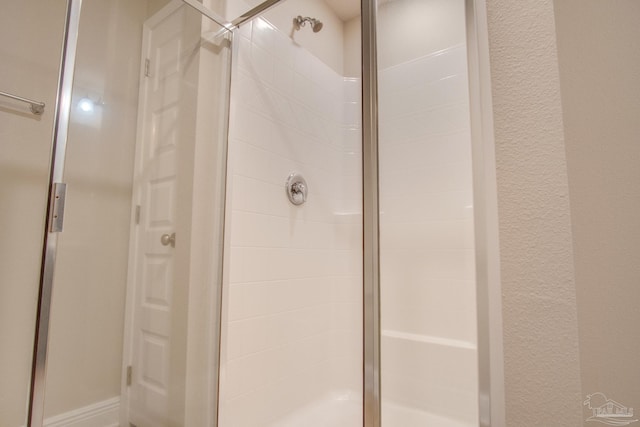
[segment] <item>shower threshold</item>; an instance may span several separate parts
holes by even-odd
[[[478,425],[477,423],[466,422],[449,418],[439,415],[415,409],[410,407],[388,402],[383,402],[382,407],[382,426],[389,426],[416,427],[434,426],[443,427],[474,427]]]
[[[362,425],[362,401],[356,398],[353,393],[341,394],[343,395],[334,394],[328,395],[321,399],[304,406],[282,418],[270,423],[268,427],[298,427],[302,426],[309,427],[357,427]],[[389,402],[385,402],[382,406],[382,417],[383,425],[391,426],[416,427],[434,426],[443,427],[473,427],[477,424],[449,418]]]
[[[302,426],[309,427],[356,427],[362,425],[362,401],[355,398],[354,393],[347,393],[341,394],[333,393],[325,396],[321,399],[304,406],[282,418],[271,423],[269,427],[298,427]]]

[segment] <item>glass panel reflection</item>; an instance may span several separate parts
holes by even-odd
[[[471,164],[471,145],[466,55],[465,10],[464,0],[400,0],[381,4],[378,16],[380,143],[381,337],[382,418],[384,426],[478,426],[478,418],[474,227]]]
[[[216,417],[211,395],[217,384],[217,318],[219,298],[220,253],[225,129],[230,41],[220,28],[180,1],[122,1],[83,2],[64,179],[68,186],[64,232],[59,235],[53,294],[44,417],[65,424],[80,410],[93,423],[145,426],[206,425]]]
[[[25,425],[31,373],[45,215],[47,200],[52,133],[66,5],[65,0],[40,1],[3,1],[0,20],[0,90],[22,97],[45,102],[46,107],[42,115],[33,115],[28,104],[0,96],[0,219],[2,236],[0,243],[0,339],[0,426],[16,427]]]

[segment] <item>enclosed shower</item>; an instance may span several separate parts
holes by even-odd
[[[340,1],[336,0],[198,1],[192,0],[10,1],[0,18],[0,70],[1,188],[3,232],[0,261],[4,274],[0,294],[0,426],[30,426],[409,427],[465,427],[490,425],[486,368],[485,257],[481,257],[483,197],[477,153],[482,134],[474,105],[479,102],[475,82],[473,1],[456,0]],[[33,33],[16,37],[25,22],[36,22]]]

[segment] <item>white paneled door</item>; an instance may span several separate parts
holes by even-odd
[[[190,207],[179,207],[177,202],[181,193],[180,158],[192,156],[192,145],[182,139],[184,113],[183,75],[187,56],[184,26],[186,10],[177,3],[170,4],[147,21],[144,27],[142,69],[134,193],[134,202],[137,206],[132,233],[129,281],[128,351],[124,353],[130,372],[126,374],[128,386],[128,423],[139,427],[181,425],[184,414],[184,340],[186,320],[185,295],[188,283],[182,283],[177,273],[179,260],[185,250],[180,219],[190,216]]]

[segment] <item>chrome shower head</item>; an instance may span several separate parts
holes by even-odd
[[[321,21],[313,19],[312,26],[313,32],[317,33],[318,32],[322,29],[323,25],[323,24]]]
[[[318,32],[323,28],[323,23],[315,18],[298,16],[293,20],[294,24],[294,28],[297,30],[306,25],[307,22],[309,22],[314,33]]]

